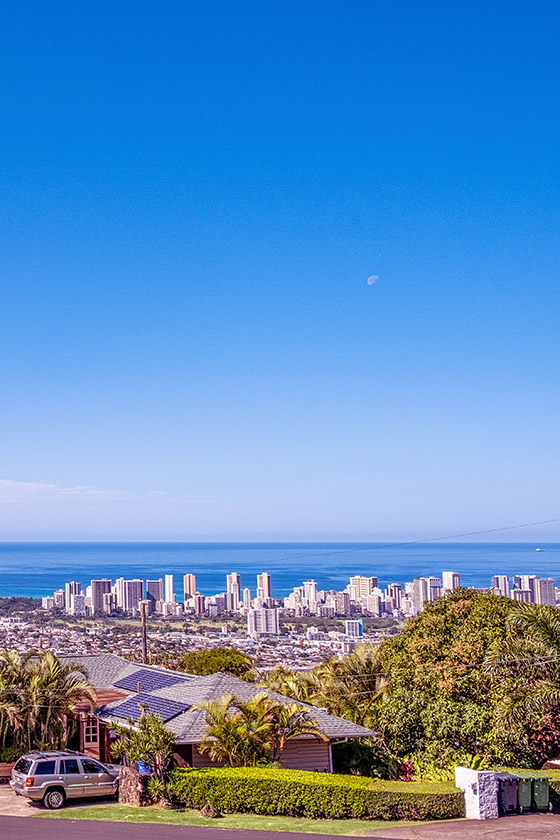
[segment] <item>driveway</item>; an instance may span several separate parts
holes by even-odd
[[[2,784],[0,787],[0,815],[6,815],[22,817],[27,816],[32,816],[41,810],[39,805],[31,804],[27,797],[17,796],[8,784]]]

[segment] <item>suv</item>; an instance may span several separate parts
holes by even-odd
[[[114,795],[118,792],[119,766],[103,764],[89,756],[70,750],[58,750],[56,751],[32,751],[19,758],[12,771],[11,786],[15,793],[27,797],[33,801],[42,801],[48,809],[57,809],[63,806],[67,798]]]

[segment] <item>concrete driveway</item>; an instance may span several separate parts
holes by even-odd
[[[22,817],[35,815],[42,810],[41,806],[31,802],[26,797],[18,796],[14,793],[9,784],[2,784],[0,787],[0,815],[6,815]]]

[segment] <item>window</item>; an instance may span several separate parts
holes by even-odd
[[[27,775],[32,763],[31,761],[24,758],[20,758],[14,766],[14,771]]]
[[[54,760],[50,761],[42,761],[38,762],[34,775],[54,775],[56,762]]]
[[[61,762],[61,773],[66,774],[79,774],[80,770],[76,759],[68,759]]]
[[[91,760],[82,758],[81,760],[84,773],[90,773],[92,774],[103,773],[106,771],[102,766]]]
[[[85,745],[90,745],[99,743],[99,726],[98,722],[96,718],[89,715],[86,720],[84,732],[84,741]]]

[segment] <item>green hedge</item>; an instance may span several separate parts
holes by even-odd
[[[464,795],[451,783],[406,782],[388,781],[353,776],[322,774],[297,770],[258,768],[226,768],[186,769],[182,768],[172,771],[169,787],[169,797],[174,806],[199,809],[211,802],[223,813],[244,812],[269,815],[282,815],[332,819],[349,818],[438,820],[464,817]]]

